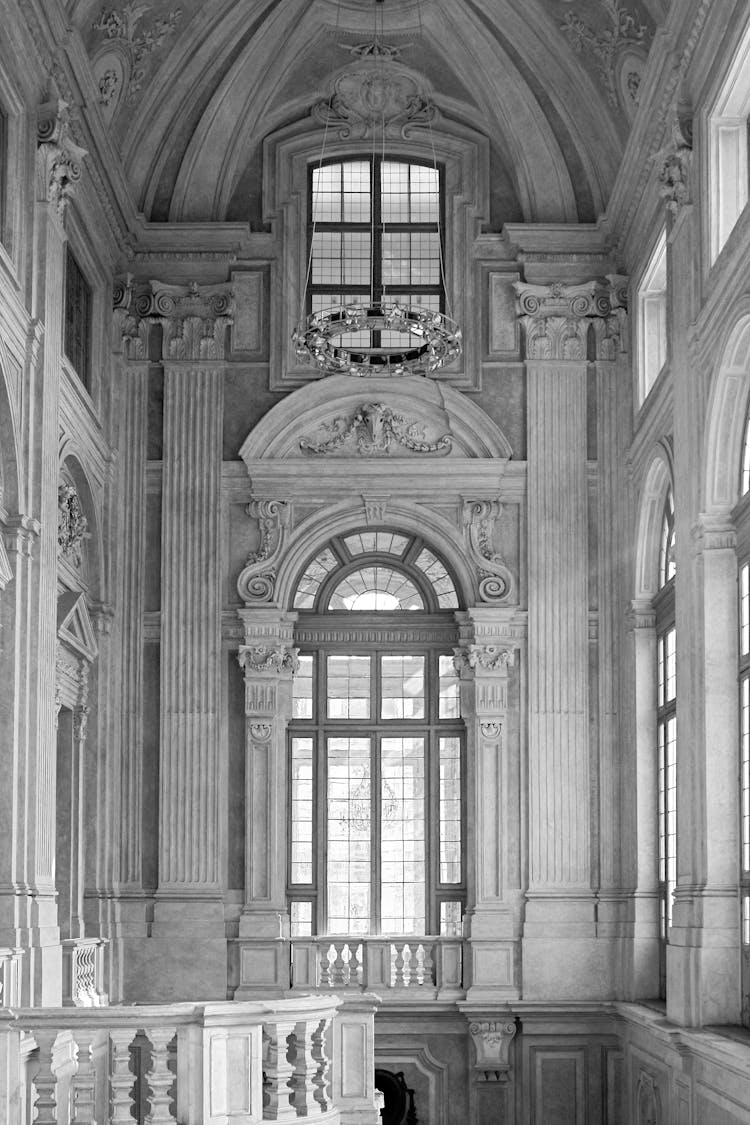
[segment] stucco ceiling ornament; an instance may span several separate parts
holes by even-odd
[[[313,104],[312,115],[329,128],[337,126],[340,139],[360,140],[376,132],[407,137],[410,126],[429,124],[435,115],[435,107],[420,80],[400,63],[398,48],[378,42],[359,44],[351,49],[358,61],[334,78],[328,97]]]
[[[432,441],[426,440],[423,426],[404,417],[382,403],[364,403],[349,417],[336,417],[322,428],[329,436],[317,441],[304,437],[299,444],[302,452],[313,454],[352,454],[362,456],[378,456],[407,453],[426,454],[447,454],[452,447],[451,435],[445,434]]]
[[[148,57],[174,33],[182,17],[182,11],[179,7],[169,11],[164,18],[155,19],[143,27],[142,22],[152,4],[131,2],[117,9],[104,8],[92,25],[92,30],[100,32],[103,42],[94,56],[93,65],[94,76],[99,92],[99,101],[107,120],[112,118],[122,100],[132,104],[140,91],[146,75]]]
[[[600,0],[609,19],[611,27],[593,28],[574,12],[566,12],[560,26],[577,52],[588,51],[593,57],[600,76],[605,86],[608,100],[613,107],[620,105],[630,113],[633,105],[637,106],[643,67],[648,47],[648,27],[640,22],[636,14],[624,7],[620,0]]]
[[[501,554],[495,551],[493,540],[495,524],[502,513],[502,505],[497,501],[466,501],[463,511],[463,522],[464,532],[472,558],[479,571],[479,595],[482,602],[499,603],[508,600],[512,592],[513,584],[512,575]]]

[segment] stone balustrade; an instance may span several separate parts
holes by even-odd
[[[8,1073],[0,1075],[0,1086],[9,1091],[17,1125],[167,1125],[223,1125],[313,1118],[334,1125],[375,1125],[379,1120],[374,1084],[374,1014],[379,1000],[372,995],[346,999],[331,993],[263,1001],[98,1008],[0,1009],[0,1052]]]
[[[390,996],[402,1000],[407,995],[415,1000],[462,997],[463,944],[462,939],[432,936],[401,938],[353,936],[333,938],[329,937],[296,938],[291,941],[292,975],[292,989],[301,989],[377,991],[386,1005]]]

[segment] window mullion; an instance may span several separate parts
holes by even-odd
[[[382,734],[374,732],[371,741],[371,774],[372,778],[371,793],[371,933],[380,934],[382,914],[381,903],[381,802],[380,798],[381,786],[381,775],[380,750]]]

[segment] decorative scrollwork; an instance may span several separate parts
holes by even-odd
[[[260,541],[257,549],[248,556],[246,563],[238,579],[237,587],[240,595],[246,604],[269,603],[273,600],[276,580],[276,564],[282,551],[290,518],[289,505],[283,501],[271,500],[252,500],[246,510],[248,515],[259,522]]]
[[[77,490],[74,484],[68,481],[62,481],[58,488],[58,528],[57,533],[58,555],[78,570],[83,566],[83,542],[91,537],[88,528],[88,521],[84,513]]]
[[[329,96],[312,106],[312,116],[328,127],[339,127],[339,136],[343,139],[361,139],[377,131],[407,137],[409,126],[428,125],[435,115],[435,108],[428,94],[413,75],[397,61],[398,49],[372,44],[360,44],[351,50],[358,60],[353,66],[335,78]]]
[[[270,647],[265,645],[240,645],[238,652],[238,662],[245,673],[264,673],[297,672],[299,665],[299,649],[285,646]]]
[[[495,523],[502,513],[502,505],[497,501],[468,501],[464,504],[463,519],[464,530],[472,556],[479,573],[479,595],[482,601],[492,603],[507,601],[513,592],[513,577],[502,555],[495,551],[493,544],[493,536]]]

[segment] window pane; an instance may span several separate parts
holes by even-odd
[[[439,832],[440,836],[439,879],[441,884],[460,883],[462,878],[461,865],[461,770],[460,741],[457,737],[440,739],[439,768]]]
[[[313,222],[335,222],[341,220],[341,164],[329,164],[313,170],[312,178]]]
[[[332,655],[327,657],[327,713],[329,718],[343,719],[370,718],[370,657],[362,656]]]
[[[750,490],[750,411],[745,422],[745,427],[743,440],[743,444],[740,494],[744,497]]]
[[[421,596],[411,580],[406,575],[387,567],[372,565],[351,573],[339,583],[332,595],[328,606],[329,610],[352,610],[357,611],[380,610],[415,610],[425,608]]]
[[[68,245],[66,252],[64,331],[64,352],[82,383],[88,387],[90,358],[91,291],[73,254]]]
[[[369,162],[363,161],[348,162],[343,165],[343,217],[345,222],[370,222],[370,167]]]
[[[460,718],[460,686],[458,674],[455,669],[453,656],[441,655],[439,659],[439,718]]]
[[[424,717],[425,709],[424,656],[382,656],[381,663],[381,718],[386,719],[402,718],[411,719]]]
[[[382,240],[383,253],[382,272],[384,286],[413,285],[438,285],[440,281],[440,264],[439,237],[437,232],[417,231],[402,231],[384,234]]]
[[[740,655],[745,656],[750,655],[750,564],[744,563],[740,568]]]
[[[676,874],[677,807],[676,752],[676,718],[672,717],[667,721],[665,747],[666,773],[666,894],[667,926],[672,926],[673,894],[676,887]]]
[[[420,738],[383,738],[381,746],[381,930],[385,933],[419,933],[425,930],[425,819],[424,740]]]
[[[326,548],[309,563],[298,584],[297,590],[294,601],[294,609],[307,609],[313,607],[315,598],[322,582],[328,573],[338,565],[338,560],[330,549]]]
[[[329,933],[366,933],[370,931],[371,841],[372,812],[371,807],[370,744],[369,738],[329,738],[327,744],[327,908]]]
[[[461,936],[462,932],[462,903],[459,901],[441,901],[440,906],[440,929],[439,931],[441,936]]]
[[[347,537],[344,541],[351,555],[356,556],[367,553],[386,553],[401,557],[409,541],[405,536],[389,532],[362,532]]]
[[[291,851],[291,884],[311,884],[313,880],[313,741],[308,738],[292,738],[291,784],[291,816],[292,828]]]
[[[295,901],[291,902],[290,906],[291,924],[291,938],[312,936],[312,901]]]
[[[314,657],[310,655],[300,655],[299,660],[299,667],[293,678],[293,718],[298,719],[309,719],[313,717],[313,679]]]
[[[458,601],[454,584],[441,560],[436,557],[430,550],[424,547],[415,560],[415,565],[423,572],[433,588],[440,608],[458,608]]]

